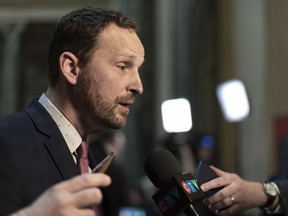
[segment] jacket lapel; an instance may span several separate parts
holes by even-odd
[[[79,174],[77,170],[77,167],[68,148],[68,147],[63,138],[61,134],[59,135],[61,136],[54,134],[56,135],[51,136],[47,142],[45,144],[59,171],[64,179],[68,179],[74,176]]]
[[[77,168],[72,156],[66,143],[61,133],[56,124],[50,115],[43,106],[39,103],[37,99],[34,99],[24,110],[30,117],[39,131],[46,135],[47,135],[48,139],[44,144],[52,157],[55,164],[63,178],[64,179],[68,179],[78,174]]]
[[[47,150],[50,154],[56,166],[64,180],[70,178],[79,174],[75,163],[67,145],[61,133],[56,124],[50,115],[43,106],[39,103],[37,99],[34,99],[24,110],[29,116],[39,131],[40,132],[47,136],[47,140],[44,144]],[[103,197],[103,201],[101,205],[104,211],[105,215],[111,215],[110,203],[109,202],[107,192],[104,187],[102,189]],[[89,151],[89,164],[92,169],[96,166],[97,163],[93,154],[92,151]]]

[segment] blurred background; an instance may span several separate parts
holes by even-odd
[[[288,1],[283,0],[164,0],[24,0],[0,0],[0,116],[20,110],[33,98],[39,96],[46,88],[46,79],[47,69],[46,64],[48,44],[55,24],[60,17],[75,8],[91,5],[120,9],[137,20],[140,26],[139,35],[146,49],[145,63],[140,71],[144,87],[144,94],[138,98],[130,113],[128,123],[124,130],[125,142],[122,146],[121,157],[127,172],[127,187],[140,190],[138,194],[131,190],[131,195],[135,199],[151,199],[151,194],[146,194],[150,185],[143,170],[143,162],[152,151],[159,148],[168,148],[178,156],[185,170],[193,173],[200,159],[230,172],[236,172],[246,179],[263,181],[278,173],[281,162],[279,152],[286,150],[282,146],[285,141],[285,134],[288,130],[288,100],[286,96],[288,92],[288,25]],[[221,83],[231,79],[239,79],[244,83],[250,104],[250,114],[240,121],[230,122],[225,119],[216,94],[216,87]],[[193,125],[189,131],[177,133],[167,133],[162,124],[161,105],[166,99],[185,98],[190,102]],[[256,210],[246,214],[257,215],[258,211]],[[187,155],[186,147],[193,150]]]

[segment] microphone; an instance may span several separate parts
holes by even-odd
[[[174,216],[179,214],[183,215],[192,216],[206,215],[201,212],[205,212],[203,203],[203,199],[206,197],[204,193],[198,185],[197,182],[190,173],[182,173],[182,169],[179,163],[172,153],[167,150],[162,149],[154,152],[145,160],[144,165],[144,169],[147,175],[151,181],[159,190],[155,192],[152,197],[155,203],[163,215],[168,216]]]

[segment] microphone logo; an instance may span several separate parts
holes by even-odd
[[[157,206],[158,204],[158,206],[161,211],[161,212],[166,213],[168,210],[168,208],[165,202],[166,201],[160,200],[159,199]]]
[[[191,194],[192,193],[190,187],[188,186],[186,182],[182,181],[181,183],[184,190],[189,194]]]
[[[199,188],[196,181],[194,180],[196,179],[192,179],[190,180],[182,181],[181,183],[184,190],[189,194],[197,192],[199,189]]]
[[[174,175],[170,180],[163,185],[152,197],[155,202],[163,215],[168,216],[176,215],[181,212],[186,211],[188,207],[190,210],[190,204],[197,205],[201,205],[197,203],[202,203],[202,200],[205,196],[203,192],[199,187],[195,179],[193,179],[192,175],[188,173],[184,174]]]

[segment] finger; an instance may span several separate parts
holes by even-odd
[[[235,213],[239,213],[240,206],[237,204],[235,204],[225,209],[221,210],[218,211],[217,215],[220,216],[231,216],[237,214]]]
[[[213,195],[209,197],[208,196],[205,200],[205,203],[203,204],[209,205],[213,205],[217,203],[222,201],[227,198],[230,199],[231,199],[232,196],[234,200],[236,198],[232,195],[235,194],[235,189],[233,187],[227,186],[228,187],[224,187],[224,188]]]
[[[208,182],[204,183],[200,186],[203,192],[206,192],[212,189],[223,187],[229,184],[230,182],[226,179],[222,177],[218,177],[218,178],[212,180]]]
[[[211,209],[213,211],[217,210],[226,209],[228,207],[229,207],[234,204],[233,199],[232,201],[231,197],[226,197],[226,198],[220,201],[213,204],[209,205],[209,209]]]
[[[219,170],[220,172],[217,171],[219,175],[221,171],[221,176],[217,178],[211,180],[205,183],[204,183],[200,186],[201,188],[204,192],[208,191],[212,189],[223,187],[229,185],[231,182],[232,175],[226,172]]]
[[[67,181],[65,181],[55,186],[55,189],[61,190],[65,190],[73,193],[86,188],[93,187],[103,187],[107,186],[111,184],[111,179],[108,175],[101,173],[95,173],[91,174],[83,174],[75,177]]]
[[[103,198],[103,196],[101,191],[99,188],[93,187],[95,188],[89,188],[79,191],[78,192],[74,194],[74,202],[75,202],[77,207],[82,208],[90,207],[94,205],[99,205],[101,202]]]
[[[228,173],[224,171],[219,169],[220,168],[216,168],[216,167],[212,165],[208,166],[219,176],[223,176],[227,174]]]

